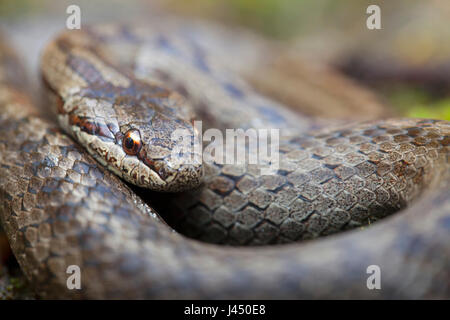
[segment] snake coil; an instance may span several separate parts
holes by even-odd
[[[41,71],[51,102],[64,133],[50,121],[37,116],[23,86],[23,73],[14,53],[1,41],[0,54],[0,218],[18,262],[41,296],[47,298],[386,298],[449,297],[450,213],[448,148],[450,125],[448,121],[417,119],[392,119],[360,123],[320,131],[315,120],[290,111],[279,104],[254,92],[247,84],[221,66],[208,52],[198,38],[186,36],[186,29],[163,33],[137,27],[93,26],[82,30],[62,33],[46,47],[41,59]],[[194,140],[200,135],[191,124],[197,116],[204,121],[206,128],[281,128],[279,169],[273,175],[260,175],[261,166],[186,163],[190,148],[170,135],[177,129],[185,130]],[[367,267],[376,264],[383,273],[383,290],[370,291],[366,287]],[[71,291],[66,286],[68,265],[78,265],[82,272],[82,289]],[[136,185],[158,191],[178,192],[164,194],[139,190],[140,195],[150,199],[151,207],[116,176]],[[174,232],[163,223],[156,211],[167,217],[176,230],[190,237],[217,244],[202,243]],[[216,244],[260,246],[220,246]],[[180,153],[170,152],[179,147]]]

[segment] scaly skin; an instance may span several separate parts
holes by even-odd
[[[115,176],[101,166],[52,124],[28,113],[32,108],[17,80],[1,83],[0,100],[0,177],[0,218],[19,263],[42,297],[55,298],[416,298],[449,298],[450,215],[448,147],[449,123],[445,121],[399,119],[360,124],[344,129],[329,130],[325,133],[295,135],[295,130],[288,130],[281,143],[281,170],[265,179],[254,167],[223,166],[213,165],[206,168],[206,181],[200,188],[180,195],[166,195],[184,212],[192,211],[188,218],[198,216],[197,226],[221,226],[227,231],[217,242],[261,244],[310,238],[361,225],[400,209],[399,213],[367,227],[307,242],[261,247],[227,247],[201,243],[173,232],[158,219],[157,215]],[[125,80],[123,84],[148,83],[152,72],[145,74],[141,69],[139,81],[118,68],[115,64],[88,50],[96,64],[84,69],[67,63],[67,52],[76,53],[77,45],[68,45],[65,54],[57,49],[60,38],[80,44],[83,51],[95,36],[95,30],[76,34],[66,33],[48,47],[43,57],[43,75],[63,111],[73,110],[72,95],[80,93],[80,73],[84,77],[109,74],[111,81]],[[221,105],[203,112],[210,124],[237,125],[245,128],[255,124],[248,116],[262,110],[249,103],[261,99],[246,88],[244,103],[248,106],[236,120],[221,113]],[[307,119],[289,113],[270,101],[260,117],[260,127],[270,126],[271,118],[291,123],[297,119],[309,127]],[[82,290],[68,290],[66,268],[72,264],[80,266],[82,273]],[[368,290],[366,284],[368,265],[379,265],[382,273],[382,290]],[[217,241],[218,228],[201,232],[206,240]],[[158,207],[171,211],[158,195],[152,194],[150,200]],[[202,105],[194,92],[193,105],[197,112]],[[172,85],[179,83],[176,70],[168,83]],[[173,189],[184,180],[172,179]],[[170,70],[160,67],[163,79]],[[78,79],[72,92],[70,79]],[[166,88],[166,89],[163,99],[173,97]],[[88,98],[79,94],[78,100],[83,102]],[[97,41],[96,48],[101,52],[102,44]]]

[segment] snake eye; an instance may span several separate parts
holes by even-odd
[[[132,129],[128,131],[127,131],[124,136],[122,142],[122,146],[124,151],[129,155],[136,155],[140,150],[142,146],[140,134],[138,130]]]

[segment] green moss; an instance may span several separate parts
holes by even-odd
[[[430,105],[417,105],[413,107],[409,110],[407,114],[409,117],[426,118],[441,119],[446,120],[450,120],[450,98],[447,98]]]
[[[436,98],[425,90],[408,87],[400,87],[398,88],[392,88],[385,92],[387,90],[382,90],[384,95],[385,95],[392,106],[403,115],[410,117],[421,118],[428,118],[450,120],[450,97]]]
[[[24,284],[23,278],[15,277],[11,277],[10,282],[14,289],[19,289],[23,288]]]

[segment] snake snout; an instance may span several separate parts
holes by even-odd
[[[141,161],[141,168],[136,178],[137,184],[153,190],[173,192],[171,191],[181,191],[196,187],[200,184],[203,176],[203,168],[201,156],[201,148],[199,148],[199,134],[189,125],[185,123],[177,125],[171,122],[170,130],[166,127],[156,130],[155,126],[150,130],[143,132],[143,145],[136,157]]]
[[[149,179],[142,179],[143,186],[153,190],[169,192],[175,192],[182,191],[197,187],[202,182],[203,174],[203,167],[201,162],[194,162],[186,157],[179,158],[177,157],[174,158],[170,157],[169,158],[156,160],[152,160],[148,158],[143,159],[143,163],[145,164],[145,169],[141,170],[141,172],[147,171]]]

